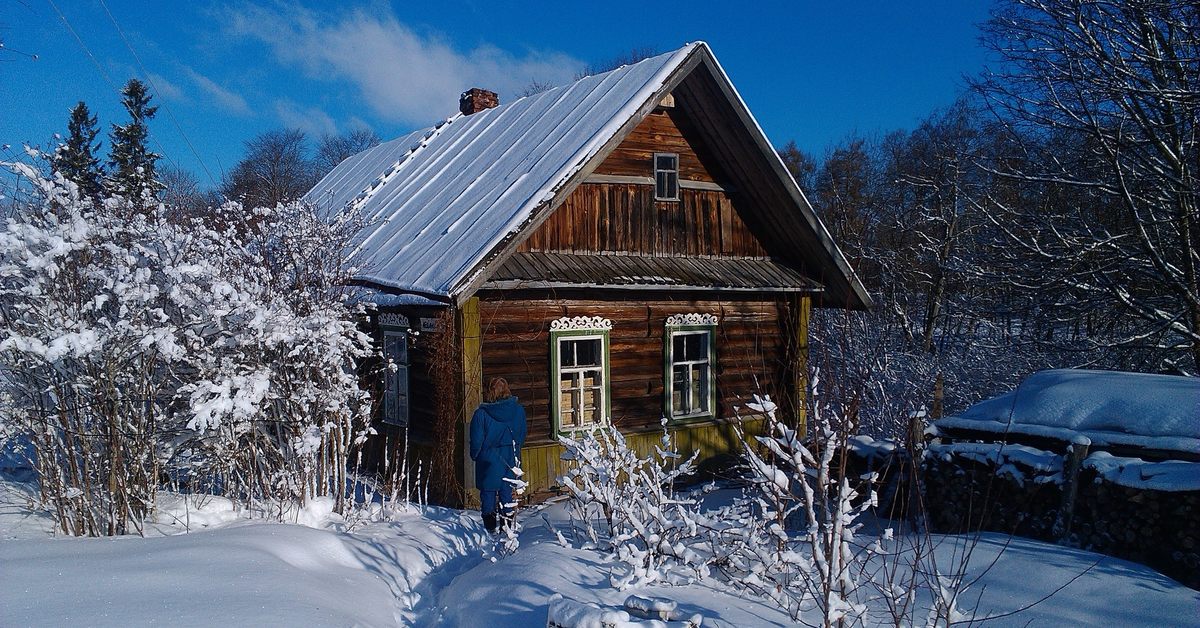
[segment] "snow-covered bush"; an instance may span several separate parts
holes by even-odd
[[[529,483],[523,479],[524,473],[519,455],[516,460],[516,465],[511,468],[514,478],[503,478],[512,488],[512,501],[501,505],[509,513],[502,517],[503,524],[501,530],[502,539],[501,550],[506,555],[510,555],[516,552],[520,545],[519,537],[522,529],[522,525],[517,515],[519,507],[525,495]],[[513,441],[513,447],[517,450],[517,445]]]
[[[560,436],[560,443],[566,448],[563,456],[570,464],[569,471],[559,480],[572,494],[573,519],[580,522],[591,543],[610,549],[625,568],[623,573],[613,573],[613,584],[619,587],[638,586],[663,578],[666,563],[687,565],[704,573],[704,559],[689,544],[703,541],[697,530],[697,500],[677,494],[675,487],[676,480],[693,472],[696,454],[683,461],[668,432],[664,418],[662,439],[652,454],[644,457],[630,447],[618,430],[596,429],[578,434],[575,438]],[[596,525],[598,517],[605,526],[599,530]]]
[[[810,603],[819,611],[828,625],[861,616],[866,610],[858,577],[871,549],[855,539],[865,514],[876,504],[872,477],[852,478],[847,476],[844,456],[849,434],[837,428],[816,396],[818,377],[813,377],[807,439],[805,443],[797,431],[776,420],[774,404],[767,398],[757,398],[750,408],[767,414],[768,432],[751,443],[744,441],[751,489],[746,498],[756,516],[746,528],[742,554],[732,564],[745,572],[734,582],[775,600],[795,616]],[[861,489],[867,493],[859,500]]]
[[[31,446],[44,502],[56,512],[64,532],[75,534],[119,534],[138,527],[152,506],[155,491],[168,482],[195,491],[212,491],[240,500],[300,500],[317,495],[345,496],[346,451],[364,435],[368,396],[359,388],[355,365],[370,349],[370,340],[356,329],[356,313],[340,293],[341,251],[351,221],[337,218],[327,222],[300,204],[248,211],[232,203],[207,215],[169,220],[166,207],[139,209],[118,197],[99,202],[81,198],[75,185],[60,178],[45,178],[26,164],[7,164],[22,177],[26,199],[0,232],[0,366],[14,409],[0,418],[0,436]]]
[[[700,493],[675,492],[671,486],[690,469],[692,461],[676,466],[679,455],[664,430],[663,444],[650,456],[639,456],[616,430],[597,430],[562,439],[570,469],[560,481],[572,496],[573,524],[584,531],[589,545],[608,551],[618,560],[610,581],[618,588],[661,582],[715,579],[722,584],[774,602],[796,619],[825,626],[882,623],[905,625],[924,622],[941,625],[962,617],[956,604],[966,584],[962,577],[965,562],[938,566],[933,558],[932,543],[928,534],[895,535],[891,527],[866,530],[876,503],[873,472],[859,478],[848,473],[845,454],[850,436],[816,393],[818,382],[813,377],[806,436],[776,420],[774,403],[764,395],[745,406],[766,422],[763,436],[742,438],[746,462],[739,496],[706,507]]]

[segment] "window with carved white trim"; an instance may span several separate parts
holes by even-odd
[[[608,424],[609,406],[609,332],[612,322],[598,317],[564,317],[553,322],[551,326],[551,385],[556,388],[551,395],[551,409],[557,432]]]
[[[384,400],[382,418],[383,422],[399,426],[407,426],[409,421],[409,379],[408,332],[403,330],[383,329],[383,356],[385,361],[384,376]]]
[[[714,341],[717,321],[716,316],[704,314],[688,314],[668,317],[664,335],[664,368],[665,412],[673,419],[701,418],[715,416],[715,370],[716,354]]]

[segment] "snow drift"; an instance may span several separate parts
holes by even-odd
[[[938,421],[935,426],[1001,433],[1007,432],[1055,438],[1070,442],[1088,442],[1100,445],[1126,445],[1200,453],[1200,378],[1110,371],[1060,369],[1037,372],[1027,378],[1013,391],[975,404],[959,415]]]

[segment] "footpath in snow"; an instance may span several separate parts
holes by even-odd
[[[176,626],[248,625],[517,627],[545,625],[547,609],[554,595],[615,610],[631,595],[672,598],[684,615],[702,614],[705,626],[792,626],[791,618],[766,603],[734,595],[708,583],[615,590],[609,586],[607,557],[595,551],[562,546],[543,521],[563,519],[560,507],[527,514],[518,553],[498,558],[475,513],[429,508],[396,511],[386,522],[365,523],[347,533],[346,524],[310,508],[308,525],[253,522],[236,517],[216,499],[199,511],[184,512],[179,503],[169,506],[143,537],[94,539],[52,538],[49,520],[28,510],[25,485],[0,481],[0,626],[121,626],[165,624]],[[960,607],[975,607],[981,617],[1024,607],[1063,587],[1049,599],[1019,614],[997,618],[989,625],[1010,626],[1116,625],[1127,626],[1200,626],[1200,594],[1139,565],[1078,550],[991,534],[981,536],[972,555],[968,578],[977,578]],[[947,565],[963,552],[962,538],[946,536],[938,550]],[[209,529],[180,534],[185,515],[194,529],[207,524]]]
[[[392,512],[388,521],[367,523],[345,533],[345,524],[317,503],[297,518],[308,525],[253,521],[238,517],[224,500],[212,499],[202,508],[185,512],[178,500],[148,526],[146,538],[131,536],[108,538],[52,537],[52,521],[27,509],[25,487],[0,481],[0,626],[212,626],[216,625],[365,626],[428,625],[422,610],[436,610],[435,594],[456,575],[483,560],[482,547],[490,545],[490,538],[472,513],[436,508],[414,508]],[[183,533],[183,521],[189,521],[193,531]]]

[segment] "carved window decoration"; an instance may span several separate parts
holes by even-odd
[[[610,405],[609,364],[609,331],[612,327],[612,321],[599,317],[564,317],[551,322],[551,385],[556,388],[551,395],[551,411],[556,431],[566,431],[604,425],[608,424]]]
[[[654,153],[655,199],[662,201],[672,201],[679,200],[679,163],[678,155],[673,153]]]
[[[667,318],[664,336],[664,411],[671,419],[693,419],[714,417],[716,413],[715,374],[716,355],[715,346],[716,315],[694,313],[671,316]]]

